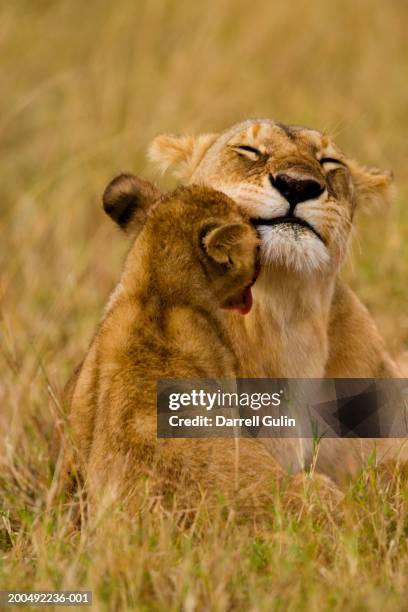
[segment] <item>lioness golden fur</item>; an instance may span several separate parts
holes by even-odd
[[[299,126],[283,125],[268,119],[256,119],[237,124],[221,133],[193,137],[157,136],[150,148],[150,157],[165,170],[170,167],[185,184],[192,182],[209,185],[231,196],[255,222],[261,235],[262,269],[254,290],[254,307],[249,315],[241,319],[233,314],[226,314],[226,323],[235,340],[240,364],[240,375],[245,377],[342,378],[386,378],[400,375],[369,313],[357,297],[341,279],[339,273],[351,235],[355,210],[361,205],[388,199],[391,185],[391,174],[369,169],[346,157],[331,139],[320,132]],[[330,440],[320,444],[318,468],[329,474],[359,467],[373,445]],[[312,444],[285,446],[288,452],[282,452],[282,443],[274,443],[272,451],[285,468],[300,469],[311,461]],[[400,448],[396,440],[379,445],[383,452]]]
[[[258,465],[262,464],[267,478],[276,470],[272,457],[260,444],[247,439],[238,446],[233,440],[156,440],[156,380],[162,378],[236,378],[239,368],[232,341],[224,327],[220,306],[246,312],[251,306],[250,289],[257,275],[257,256],[259,240],[245,213],[226,196],[211,189],[191,186],[164,197],[152,185],[133,176],[121,175],[108,186],[104,196],[105,211],[134,239],[120,281],[113,293],[73,386],[70,417],[74,438],[79,450],[81,467],[93,498],[103,493],[127,496],[141,474],[154,473],[158,495],[163,495],[167,485],[190,499],[203,488],[233,493],[240,483],[240,474],[245,471],[245,484],[239,489],[248,503],[255,488],[258,499],[266,489],[264,479],[255,477]]]

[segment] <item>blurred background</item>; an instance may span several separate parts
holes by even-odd
[[[101,192],[112,176],[121,171],[133,171],[170,186],[146,161],[146,149],[151,139],[160,132],[193,133],[218,130],[246,117],[265,116],[289,123],[299,123],[331,133],[346,153],[364,163],[394,170],[397,190],[395,203],[388,209],[375,209],[358,214],[353,250],[343,272],[373,314],[394,355],[408,347],[408,185],[407,160],[408,96],[408,12],[405,0],[368,0],[268,2],[209,0],[204,3],[175,0],[95,0],[87,3],[79,0],[16,0],[0,3],[0,164],[2,172],[0,215],[0,401],[12,410],[0,411],[10,427],[10,416],[24,407],[33,414],[45,403],[48,389],[62,386],[87,346],[110,290],[118,279],[127,243],[100,209]],[[11,427],[18,427],[17,416],[11,418]]]

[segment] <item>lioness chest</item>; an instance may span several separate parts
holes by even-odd
[[[328,355],[328,339],[327,334],[328,316],[322,308],[315,309],[309,305],[296,308],[296,300],[289,305],[261,294],[255,302],[254,307],[250,314],[244,319],[228,314],[228,323],[238,356],[241,377],[302,378],[320,378],[324,376]]]

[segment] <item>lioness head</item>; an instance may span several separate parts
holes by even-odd
[[[252,303],[251,287],[256,278],[258,270],[258,236],[247,215],[227,196],[212,189],[198,186],[182,187],[172,193],[164,195],[151,183],[131,175],[120,175],[111,181],[104,192],[103,203],[105,211],[120,227],[135,239],[131,252],[137,254],[142,251],[149,277],[165,300],[172,300],[178,303],[204,302],[209,293],[214,304],[227,309],[234,309],[243,314],[249,313]]]
[[[207,184],[233,198],[248,214],[258,229],[262,238],[262,262],[264,266],[276,266],[302,273],[336,269],[344,257],[350,235],[355,207],[363,200],[386,198],[391,181],[390,174],[362,167],[354,161],[346,157],[330,138],[318,131],[299,126],[286,126],[264,118],[237,124],[220,134],[210,134],[197,137],[178,137],[164,135],[157,137],[150,146],[150,157],[165,169],[171,166],[183,181]]]

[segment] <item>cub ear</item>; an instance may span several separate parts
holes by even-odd
[[[376,203],[382,204],[387,203],[391,200],[393,193],[393,176],[391,172],[387,171],[381,171],[376,168],[369,168],[359,165],[355,160],[349,160],[348,164],[355,190],[355,201],[358,206],[365,206]]]
[[[233,224],[221,225],[216,227],[208,228],[205,232],[202,238],[202,244],[207,255],[217,263],[232,266],[237,256],[242,253],[245,248],[253,249],[259,242],[249,226],[241,223],[235,223]]]
[[[133,236],[137,235],[143,226],[146,219],[148,210],[161,196],[160,190],[148,181],[142,179],[130,174],[121,174],[112,180],[106,188],[103,194],[103,206],[105,211],[121,229]]]
[[[218,134],[205,134],[197,137],[189,136],[176,137],[176,136],[163,134],[156,137],[152,142],[148,150],[148,155],[150,160],[158,164],[163,174],[171,167],[175,176],[185,181],[189,180],[205,154],[209,148],[218,137]]]

